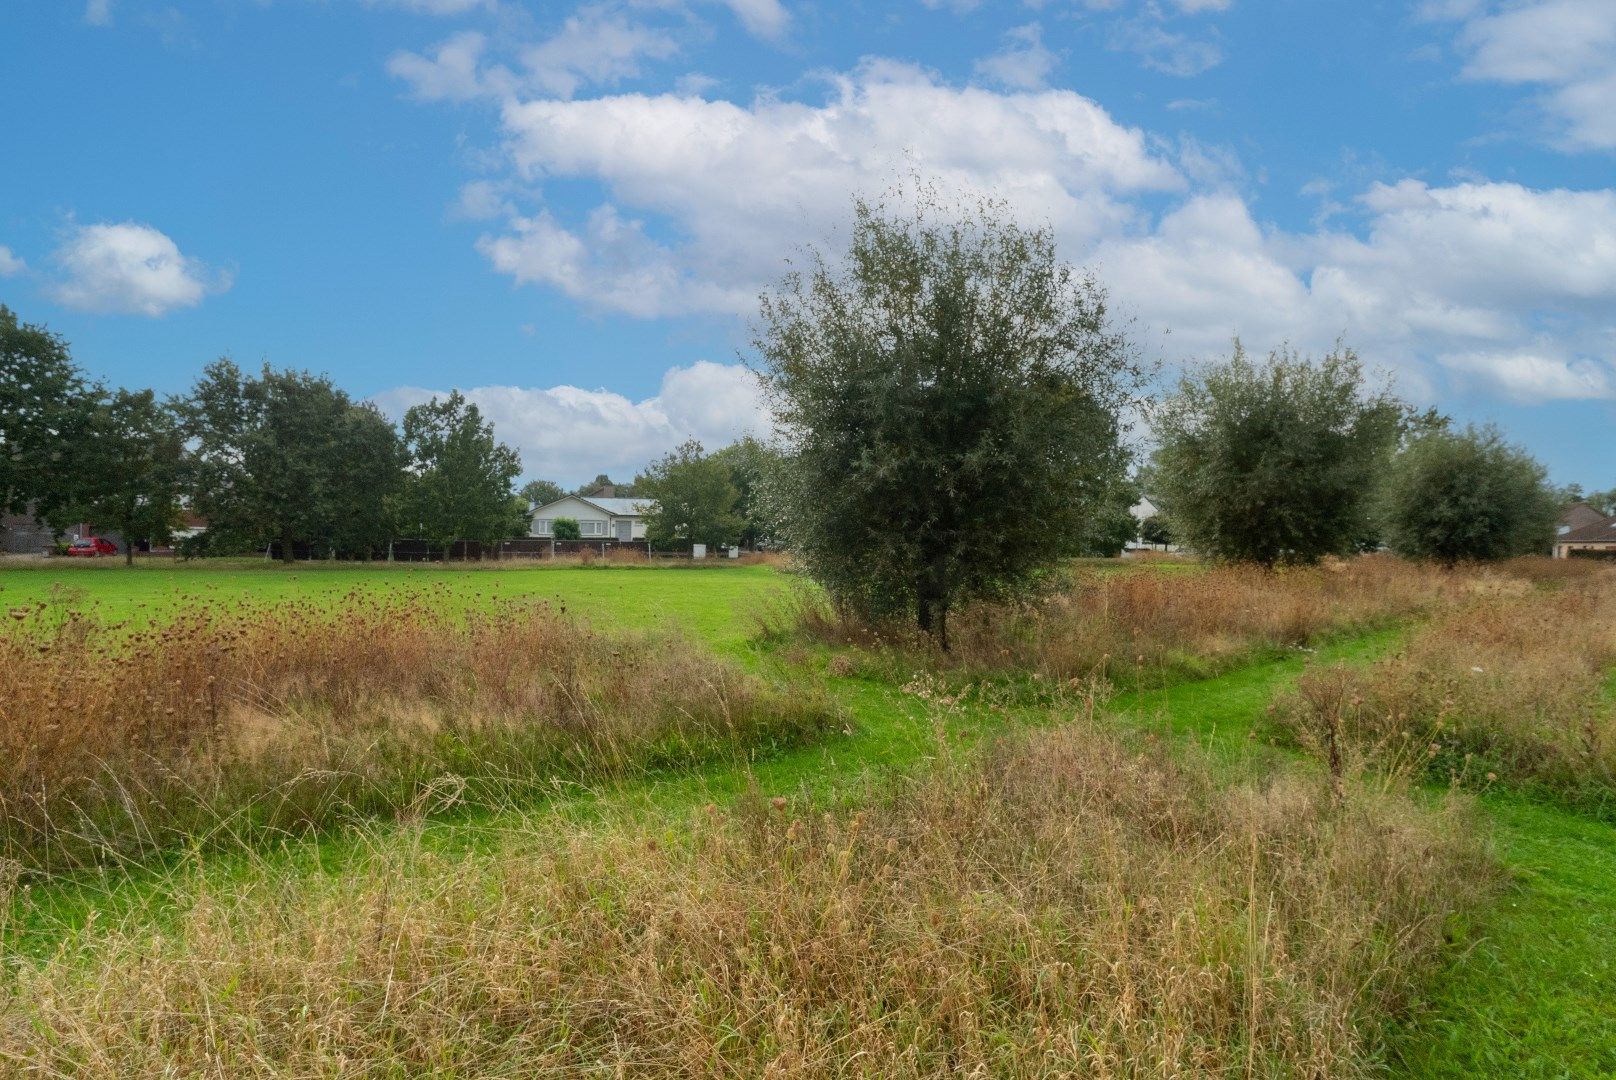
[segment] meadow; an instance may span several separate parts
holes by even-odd
[[[1179,564],[1082,564],[1059,591],[1018,612],[967,612],[954,654],[941,656],[896,628],[847,627],[794,576],[775,568],[460,568],[222,565],[0,569],[8,744],[5,964],[0,1060],[43,1075],[631,1075],[1556,1076],[1616,1073],[1610,1030],[1616,974],[1604,943],[1616,919],[1616,856],[1603,801],[1616,694],[1610,626],[1616,574],[1536,562],[1449,571],[1362,560],[1273,576]],[[76,722],[78,754],[37,751],[66,717]],[[228,709],[209,702],[209,678],[238,688]],[[318,779],[318,799],[284,797]]]

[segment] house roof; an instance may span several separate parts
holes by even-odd
[[[1557,543],[1566,544],[1607,543],[1616,544],[1616,517],[1576,528],[1555,538]]]
[[[1604,523],[1610,519],[1585,502],[1578,502],[1567,507],[1562,511],[1558,523],[1561,527],[1574,531],[1593,525]]]
[[[536,507],[530,511],[530,515],[562,502],[574,500],[590,505],[613,517],[631,517],[642,516],[655,507],[655,501],[632,498],[614,498],[574,495],[570,495]]]

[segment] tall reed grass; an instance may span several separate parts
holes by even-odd
[[[560,777],[595,776],[810,737],[835,722],[836,710],[822,695],[768,684],[669,634],[605,635],[547,605],[504,603],[482,612],[452,614],[427,593],[386,598],[355,592],[329,608],[295,601],[274,606],[195,604],[152,629],[119,629],[47,604],[12,610],[0,638],[0,853],[33,866],[57,866],[142,852],[215,834],[302,829],[360,815],[395,812],[447,777],[466,782],[467,798],[541,787]]]
[[[1130,748],[1082,723],[1001,744],[848,806],[758,795],[683,823],[536,839],[494,858],[454,858],[391,843],[356,873],[288,882],[273,873],[232,893],[205,890],[169,933],[119,928],[86,933],[39,966],[22,966],[0,1015],[0,1058],[21,1072],[88,1077],[401,1075],[690,1077],[1375,1076],[1384,1021],[1403,1010],[1442,944],[1445,919],[1483,897],[1496,878],[1462,797],[1422,806],[1392,790],[1355,785],[1340,799],[1318,777],[1296,770],[1234,785],[1204,760]]]
[[[1616,808],[1616,570],[1582,570],[1555,579],[1556,589],[1533,589],[1523,583],[1498,582],[1417,628],[1400,651],[1368,667],[1319,670],[1307,674],[1296,691],[1275,704],[1278,721],[1305,745],[1328,757],[1331,745],[1383,761],[1416,763],[1434,779],[1534,788],[1611,816]]]

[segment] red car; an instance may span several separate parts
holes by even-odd
[[[75,540],[69,546],[65,554],[72,557],[98,557],[117,554],[118,550],[115,544],[103,538],[94,537]]]

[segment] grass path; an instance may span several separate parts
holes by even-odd
[[[1616,829],[1580,814],[1506,795],[1483,799],[1512,882],[1494,908],[1481,914],[1451,964],[1434,979],[1418,1017],[1396,1035],[1390,1072],[1405,1077],[1616,1077]],[[37,954],[89,920],[165,923],[194,890],[244,873],[343,873],[379,845],[410,841],[445,850],[491,849],[616,814],[643,819],[648,828],[670,827],[708,802],[724,803],[752,786],[768,794],[803,792],[850,799],[894,770],[922,768],[948,745],[967,744],[1013,723],[1060,721],[1049,710],[937,710],[886,682],[849,678],[826,681],[850,712],[850,730],[819,743],[742,760],[654,772],[598,789],[566,784],[550,799],[496,813],[452,813],[413,831],[379,825],[229,858],[180,856],[168,869],[138,869],[32,891],[13,910],[12,941]],[[470,606],[497,596],[556,596],[587,616],[638,626],[677,622],[766,675],[808,678],[750,647],[750,609],[762,598],[782,595],[790,585],[765,567],[654,572],[589,569],[423,572],[418,581]],[[1389,630],[1341,638],[1313,653],[1263,658],[1213,678],[1116,696],[1105,711],[1134,731],[1195,740],[1231,762],[1255,763],[1280,752],[1258,740],[1268,703],[1312,661],[1364,663],[1394,647],[1400,633]],[[174,576],[151,569],[120,580],[98,568],[73,574],[0,573],[0,607],[49,596],[55,580],[64,580],[110,612],[140,618],[179,595],[329,598],[384,580],[367,567],[275,573],[248,567]]]

